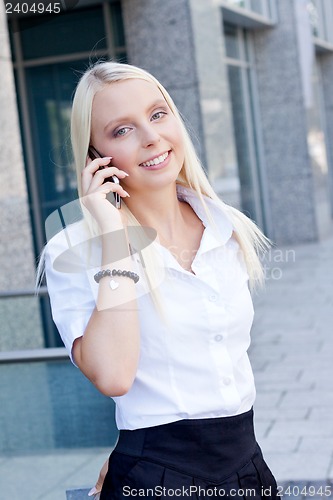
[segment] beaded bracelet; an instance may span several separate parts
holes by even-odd
[[[110,270],[111,269],[107,269],[105,270],[101,270],[94,275],[94,280],[95,280],[97,284],[103,278],[107,276],[121,276],[128,277],[134,281],[136,284],[139,280],[139,276],[135,273],[130,271],[122,270],[118,270],[114,269]]]

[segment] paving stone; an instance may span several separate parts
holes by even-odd
[[[38,454],[16,457],[8,457],[5,463],[0,468],[0,483],[6,492],[6,496],[14,500],[44,500],[44,498],[50,500],[59,500],[65,497],[65,486],[71,481],[71,477],[78,473],[82,467],[92,461],[92,459],[98,452],[99,456],[102,453],[94,450],[74,452],[67,450],[61,453]],[[97,467],[91,469],[90,476],[81,474],[80,482],[87,482],[93,483],[97,479],[96,474]],[[61,486],[62,495],[60,496],[59,486]],[[105,452],[102,454],[104,458]]]
[[[277,407],[277,406],[281,399],[284,393],[280,392],[269,393],[267,392],[258,392],[257,395],[256,400],[254,405],[254,409],[262,407]]]
[[[322,419],[319,426],[317,422],[310,420],[297,420],[285,422],[276,421],[272,426],[269,432],[269,437],[288,436],[321,436],[333,438],[333,421],[326,419],[327,420]]]
[[[314,450],[321,450],[319,451],[327,453],[331,452],[333,456],[332,440],[325,438],[320,435],[316,437],[306,435],[301,438],[298,449],[297,451],[304,452],[311,452]]]
[[[333,481],[333,459],[332,459],[330,464],[329,471],[327,475],[327,478]]]
[[[89,489],[77,489],[75,490],[70,490],[66,492],[67,497],[66,495],[67,500],[78,500],[87,499],[87,494],[88,496]]]
[[[258,420],[260,421],[255,421],[255,433],[257,440],[261,440],[266,437],[270,430],[273,424],[273,420]]]
[[[319,478],[324,481],[325,481],[329,474],[331,459],[331,452],[323,452],[317,453],[313,452],[282,453],[270,452],[266,452],[265,460],[276,477],[277,481],[297,481],[306,479],[308,481],[315,481]]]
[[[286,392],[281,400],[279,407],[282,409],[284,408],[307,407],[311,404],[311,406],[318,406],[332,408],[333,406],[333,392],[325,390],[314,390],[310,391]]]
[[[256,382],[257,391],[263,392],[270,391],[275,391],[282,392],[287,387],[289,391],[310,390],[314,388],[315,384],[314,382],[307,382],[295,381],[291,380],[290,382],[275,380],[277,381],[264,381]]]
[[[255,373],[255,377],[256,385],[262,381],[273,381],[273,382],[277,380],[286,383],[292,380],[300,380],[300,376],[302,375],[302,370],[298,367],[291,367],[288,369],[281,367],[277,367],[272,371],[267,371]]]
[[[329,419],[333,421],[333,406],[328,407],[318,406],[319,407],[313,406],[309,414],[309,420],[314,420],[318,422],[320,424],[321,419]]]
[[[274,437],[270,436],[266,437],[261,437],[259,444],[265,457],[267,453],[292,453],[298,451],[299,443],[299,437],[283,437],[279,436],[279,438]]]
[[[311,409],[304,408],[297,408],[285,409],[282,413],[280,408],[276,408],[256,407],[254,415],[255,421],[266,420],[283,421],[308,419]]]

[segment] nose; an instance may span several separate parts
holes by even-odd
[[[160,136],[153,123],[149,123],[142,126],[141,132],[142,144],[145,147],[149,147],[154,145],[160,141]]]

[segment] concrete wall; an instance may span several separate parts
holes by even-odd
[[[273,28],[255,32],[254,38],[259,100],[263,136],[267,183],[265,187],[271,215],[271,238],[279,244],[286,244],[316,240],[318,235],[315,210],[314,191],[311,164],[308,152],[306,115],[303,99],[303,94],[295,20],[294,2],[277,2],[278,16],[278,24]]]
[[[170,92],[181,112],[187,119],[192,130],[195,143],[198,152],[203,161],[205,160],[205,151],[201,146],[203,138],[202,118],[199,101],[199,90],[193,41],[191,19],[187,0],[170,0],[166,2],[158,0],[122,0],[123,15],[128,59],[130,63],[142,67],[152,73],[166,88]]]
[[[226,201],[239,207],[239,185],[227,73],[224,63],[224,44],[222,32],[222,12],[213,0],[171,0],[167,2],[156,0],[122,0],[129,62],[150,70],[168,89],[181,111],[190,122],[196,147],[216,189]],[[277,2],[278,22],[274,28],[254,31],[254,43],[261,125],[263,133],[264,175],[270,238],[279,244],[310,241],[318,239],[318,215],[311,162],[308,152],[306,111],[304,107],[299,47],[297,38],[294,2]],[[329,76],[325,81],[328,89]]]
[[[223,200],[235,206],[240,207],[240,190],[237,165],[237,158],[233,126],[231,103],[227,70],[225,62],[225,49],[223,31],[222,9],[212,0],[189,0],[191,11],[194,47],[196,55],[196,63],[199,87],[199,93],[204,136],[207,165],[210,179],[215,189]]]
[[[226,71],[223,63],[224,51],[220,10],[212,0],[171,0],[164,2],[157,0],[122,0],[128,58],[131,63],[145,68],[158,78],[171,94],[182,114],[184,115],[197,151],[217,190],[224,199],[236,205],[239,203],[237,185],[236,158],[232,126],[232,121]]]

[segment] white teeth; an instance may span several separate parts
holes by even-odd
[[[153,166],[154,165],[158,165],[158,164],[163,162],[167,157],[169,153],[167,152],[162,155],[161,155],[153,160],[146,162],[142,163],[141,165],[145,167]]]

